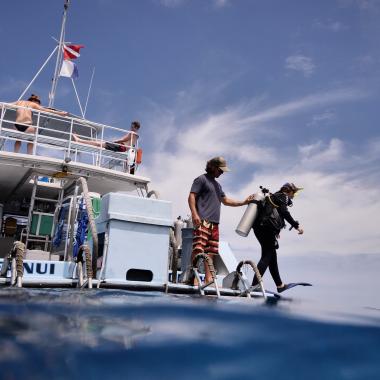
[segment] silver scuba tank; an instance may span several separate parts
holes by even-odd
[[[247,237],[252,227],[253,223],[254,222],[258,212],[256,203],[250,203],[247,207],[235,231],[239,235],[245,237]],[[255,198],[253,198],[257,201],[264,199],[265,195],[261,191],[259,192],[254,194]]]
[[[185,225],[180,216],[179,216],[174,223],[174,233],[178,247],[176,248],[181,247],[182,243],[182,229]]]

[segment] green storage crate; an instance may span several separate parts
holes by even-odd
[[[52,233],[53,223],[53,219],[54,215],[52,214],[33,212],[32,220],[31,225],[31,233],[32,235],[43,236],[50,236]]]

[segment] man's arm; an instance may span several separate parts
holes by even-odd
[[[254,195],[250,195],[243,201],[238,201],[231,199],[227,197],[223,197],[222,199],[222,203],[226,206],[235,207],[237,207],[249,204],[254,198]]]
[[[196,206],[196,193],[190,192],[188,199],[189,209],[190,207],[192,218],[193,224],[196,228],[201,224],[201,220],[197,211]]]
[[[131,138],[131,133],[129,132],[126,134],[121,138],[113,141],[114,143],[119,144],[129,142]]]
[[[64,111],[57,111],[47,108],[41,106],[37,104],[33,104],[32,108],[34,108],[41,111],[56,114],[62,116],[67,116],[68,114],[68,112]]]

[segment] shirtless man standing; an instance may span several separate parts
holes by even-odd
[[[13,105],[20,106],[26,108],[17,108],[16,113],[16,118],[14,126],[18,131],[33,134],[36,132],[36,128],[31,124],[33,124],[32,117],[32,109],[57,114],[63,116],[69,115],[67,112],[53,110],[40,106],[40,98],[36,95],[32,94],[28,100],[21,100],[11,103]],[[21,142],[22,141],[16,140],[14,146],[14,152],[16,153],[20,152]],[[27,144],[27,153],[32,155],[33,149],[33,142]]]

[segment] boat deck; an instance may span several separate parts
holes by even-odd
[[[30,180],[36,175],[57,178],[63,178],[67,180],[65,186],[68,187],[79,177],[86,177],[90,191],[102,194],[117,191],[124,191],[129,192],[139,189],[146,189],[150,181],[148,178],[115,170],[78,162],[68,162],[55,158],[0,151],[0,178],[2,179],[0,183],[0,202],[5,202],[11,197],[17,194],[18,199],[26,196],[30,196],[33,184]],[[45,197],[49,192],[56,193],[53,185],[46,184],[44,187]]]

